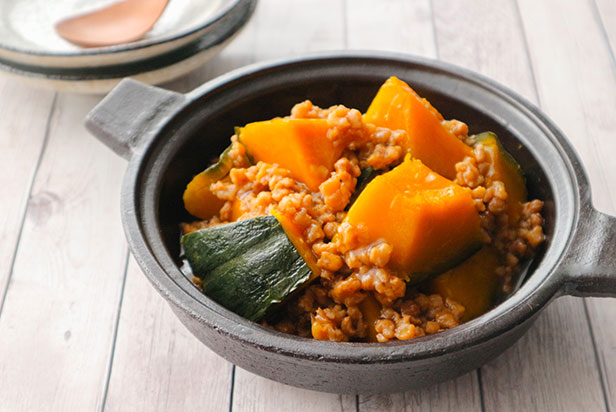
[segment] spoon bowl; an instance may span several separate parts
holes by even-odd
[[[83,47],[102,47],[131,42],[140,39],[151,29],[162,14],[168,4],[168,0],[124,0],[101,9],[62,20],[55,25],[56,32],[67,41]]]

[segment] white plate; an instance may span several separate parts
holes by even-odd
[[[5,62],[44,67],[92,67],[132,62],[148,58],[165,53],[182,46],[200,37],[214,24],[238,4],[241,0],[171,0],[159,20],[143,39],[135,42],[113,46],[94,48],[81,48],[66,41],[55,33],[54,24],[66,17],[102,7],[118,0],[1,0],[0,5],[0,58]]]

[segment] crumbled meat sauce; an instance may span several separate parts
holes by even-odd
[[[367,244],[363,237],[362,228],[343,223],[346,208],[355,189],[360,171],[368,167],[384,172],[401,162],[406,153],[403,144],[406,137],[404,131],[386,129],[365,123],[359,110],[338,106],[322,109],[306,101],[292,107],[290,118],[326,118],[329,126],[328,137],[335,145],[344,144],[346,148],[330,175],[319,187],[318,192],[312,192],[303,184],[293,179],[289,171],[276,165],[259,162],[255,165],[246,164],[245,150],[234,135],[232,139],[233,166],[227,178],[212,184],[210,190],[225,202],[218,215],[208,220],[182,224],[184,233],[221,224],[270,214],[273,208],[292,217],[316,257],[321,276],[285,304],[285,310],[276,320],[262,323],[282,332],[329,341],[365,341],[370,325],[359,307],[370,295],[377,300],[381,308],[372,325],[377,341],[404,340],[436,333],[459,325],[465,310],[461,304],[437,294],[427,295],[407,286],[404,280],[387,268],[393,246],[383,241]],[[496,180],[486,184],[491,160],[488,152],[469,135],[467,125],[457,120],[443,120],[442,124],[464,143],[474,146],[472,154],[457,164],[455,183],[470,190],[481,219],[484,241],[494,246],[502,256],[502,264],[496,271],[502,278],[503,291],[510,291],[521,261],[532,255],[534,249],[544,241],[542,211],[543,201],[533,200],[523,204],[520,219],[516,222],[509,221],[506,208],[507,192],[504,183]]]

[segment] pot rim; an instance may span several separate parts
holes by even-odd
[[[563,293],[565,279],[558,273],[559,266],[571,244],[580,216],[582,204],[591,204],[588,180],[575,151],[559,128],[534,105],[516,93],[488,78],[465,69],[436,60],[397,53],[370,51],[334,51],[308,54],[288,59],[281,59],[253,64],[222,75],[204,84],[186,95],[186,104],[176,113],[168,118],[158,130],[152,131],[153,138],[132,156],[124,178],[122,192],[122,217],[126,236],[133,254],[149,280],[170,303],[201,324],[214,330],[219,334],[264,350],[293,357],[322,362],[361,364],[378,364],[404,362],[434,357],[444,353],[456,352],[495,338],[516,327],[544,308],[549,301]],[[314,64],[352,64],[356,61],[368,64],[399,64],[419,67],[424,70],[441,72],[486,90],[513,106],[542,130],[548,141],[541,143],[550,145],[561,161],[562,173],[566,173],[567,182],[559,181],[559,192],[555,195],[556,209],[555,231],[544,257],[530,277],[518,291],[487,313],[464,324],[438,334],[414,339],[410,342],[399,341],[385,343],[329,342],[297,337],[276,331],[247,320],[215,303],[191,285],[189,290],[179,283],[187,280],[174,263],[165,257],[166,250],[147,241],[148,235],[140,221],[141,208],[139,196],[144,168],[155,147],[161,146],[157,138],[163,134],[171,121],[190,108],[192,102],[237,83],[258,80],[259,76],[272,76],[281,70]]]

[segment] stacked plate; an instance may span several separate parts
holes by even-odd
[[[54,32],[54,23],[64,18],[101,7],[114,2],[113,0],[94,0],[86,2],[78,0],[2,0],[0,4],[0,70],[38,85],[64,91],[102,93],[111,90],[123,77],[131,77],[150,84],[156,84],[176,78],[200,66],[215,55],[235,36],[248,20],[254,10],[257,0],[171,0],[160,18],[150,32],[140,41],[115,46],[92,48],[81,48],[65,41]]]

